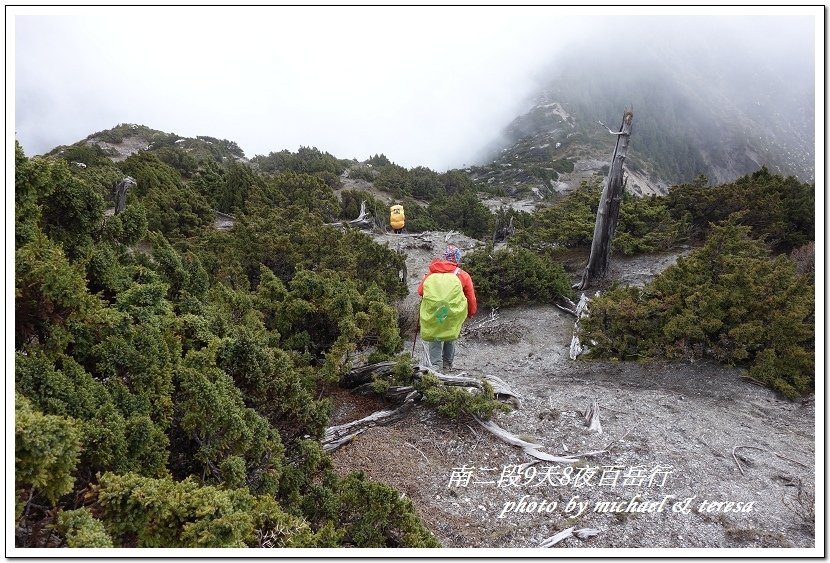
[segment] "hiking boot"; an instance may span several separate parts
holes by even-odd
[[[443,365],[443,373],[447,373],[447,374],[451,373],[453,369],[452,367],[452,363],[444,362]]]

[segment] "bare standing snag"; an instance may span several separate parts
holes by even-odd
[[[576,284],[573,288],[582,290],[586,289],[592,280],[604,278],[609,266],[612,242],[617,223],[620,205],[623,197],[625,186],[623,179],[623,165],[626,155],[630,138],[633,118],[633,108],[625,110],[619,132],[609,132],[618,136],[608,176],[600,198],[589,260],[580,283]]]

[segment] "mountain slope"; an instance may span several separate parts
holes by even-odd
[[[508,191],[531,189],[562,191],[594,173],[604,177],[615,142],[605,126],[617,131],[625,107],[634,107],[634,121],[628,161],[629,186],[634,193],[664,193],[669,185],[688,182],[701,173],[713,183],[725,183],[765,166],[773,173],[796,176],[800,181],[815,181],[814,111],[815,85],[811,70],[813,61],[790,57],[785,53],[772,54],[758,45],[748,45],[735,38],[728,42],[701,37],[699,41],[646,38],[632,33],[630,39],[603,50],[588,44],[578,44],[544,73],[545,78],[530,108],[506,127],[502,138],[493,143],[484,161],[489,163],[474,170],[478,181],[505,186]],[[555,163],[564,159],[573,162],[575,174],[557,178]]]

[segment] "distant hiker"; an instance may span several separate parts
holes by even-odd
[[[430,367],[435,370],[439,369],[438,361],[443,360],[443,370],[451,370],[455,353],[455,342],[458,338],[464,321],[475,314],[477,310],[477,303],[473,283],[470,275],[459,267],[462,252],[455,245],[449,244],[444,251],[444,259],[434,259],[429,266],[429,270],[420,283],[417,290],[422,299],[420,306],[420,330],[422,339],[428,343],[428,348]]]
[[[404,209],[402,205],[394,205],[390,207],[390,224],[395,234],[400,234],[403,229],[405,224],[405,220]]]

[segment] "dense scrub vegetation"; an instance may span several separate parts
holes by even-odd
[[[768,385],[791,399],[812,392],[814,383],[815,290],[811,274],[799,274],[794,263],[783,254],[773,259],[762,244],[750,237],[751,227],[738,224],[741,216],[734,216],[712,227],[706,244],[659,275],[644,288],[630,287],[616,288],[591,302],[591,313],[582,326],[582,337],[592,342],[592,355],[625,359],[638,359],[658,356],[687,359],[709,356],[728,364],[747,366],[749,377]]]
[[[486,248],[466,255],[464,263],[464,267],[475,280],[476,296],[481,305],[495,308],[520,304],[543,303],[550,303],[561,297],[572,297],[571,280],[562,267],[548,258],[523,248],[510,249],[506,248],[495,251]]]
[[[791,252],[815,239],[814,185],[799,182],[796,178],[772,174],[764,167],[756,172],[726,184],[711,186],[705,177],[699,176],[691,183],[674,186],[666,196],[636,197],[626,192],[622,201],[613,246],[615,252],[628,255],[666,250],[680,243],[699,244],[706,240],[711,224],[719,222],[738,212],[743,212],[736,220],[750,227],[753,238],[762,240],[775,252]],[[537,210],[530,220],[522,220],[511,244],[538,249],[553,246],[569,248],[590,247],[602,183],[598,177],[595,181],[585,182],[550,205]]]
[[[238,228],[225,232],[205,228],[209,219],[192,203],[222,194],[226,182],[205,183],[199,192],[182,183],[181,177],[153,154],[138,154],[118,165],[138,180],[123,214],[104,217],[105,200],[64,160],[27,157],[16,147],[15,359],[16,435],[15,445],[16,543],[20,546],[366,546],[430,546],[438,544],[417,518],[410,502],[388,487],[357,476],[338,477],[318,442],[332,412],[325,392],[356,361],[387,359],[402,348],[393,301],[407,291],[398,277],[403,258],[361,233],[323,226],[324,214],[339,212],[339,203],[323,196],[325,183],[317,177],[289,172],[245,183],[249,194],[232,207],[238,214]],[[143,240],[149,247],[137,252],[135,244]]]
[[[321,151],[315,147],[300,147],[296,154],[286,150],[278,152],[273,152],[266,156],[255,156],[251,161],[254,166],[265,173],[290,172],[309,174],[329,173],[339,176],[345,171],[350,162],[338,159],[329,153]]]
[[[577,188],[549,206],[536,211],[531,221],[526,221],[521,225],[511,243],[520,246],[537,250],[551,247],[568,248],[590,248],[602,186],[599,178],[592,182],[584,182]],[[620,206],[619,218],[612,246],[613,251],[628,255],[666,250],[680,242],[688,239],[689,230],[683,218],[677,219],[671,216],[665,198],[655,196],[640,198],[626,193]]]
[[[592,356],[623,359],[711,357],[730,365],[746,366],[748,376],[792,398],[813,392],[815,304],[813,294],[814,186],[772,174],[765,168],[727,184],[711,187],[705,177],[672,188],[667,196],[638,198],[626,194],[621,204],[613,251],[625,255],[666,250],[682,242],[699,248],[645,287],[615,287],[591,303],[591,317],[583,324],[584,339],[594,342]],[[601,185],[587,182],[548,207],[536,211],[528,221],[519,221],[516,236],[509,240],[511,248],[560,254],[567,249],[590,247]],[[488,266],[478,273],[477,281],[485,298],[491,301],[492,281],[510,298],[548,295],[534,278],[533,255],[526,255],[514,266],[497,274],[487,271],[498,266],[495,258],[484,262]]]
[[[411,503],[390,488],[357,475],[337,477],[319,441],[333,411],[327,392],[353,364],[395,359],[406,364],[395,303],[406,294],[403,257],[359,230],[341,228],[336,223],[356,217],[363,201],[382,229],[388,225],[388,204],[365,191],[341,189],[340,175],[364,176],[406,206],[407,231],[454,230],[486,242],[484,248],[464,256],[482,306],[498,307],[572,297],[569,276],[557,262],[560,250],[590,245],[601,185],[588,183],[533,214],[483,206],[469,177],[457,169],[441,174],[422,167],[406,170],[380,154],[359,165],[310,148],[255,157],[249,166],[235,143],[207,137],[191,140],[147,130],[153,146],[116,163],[93,144],[66,146],[46,158],[28,158],[15,146],[15,440],[16,542],[19,546],[124,547],[305,546],[435,546],[437,542],[416,517]],[[812,391],[814,359],[814,188],[761,170],[728,185],[710,186],[704,177],[674,188],[667,197],[624,198],[613,249],[624,254],[667,250],[680,241],[700,247],[643,288],[614,288],[593,302],[582,337],[596,342],[592,354],[623,359],[711,357],[748,368],[748,375],[792,398]],[[449,416],[471,411],[487,418],[500,407],[490,399],[444,388],[436,379],[424,378],[417,383],[427,402]],[[122,214],[107,216],[116,183],[127,174],[136,179]],[[134,125],[96,134],[112,143],[137,133]],[[235,216],[232,230],[214,229],[215,210]]]
[[[815,189],[813,185],[800,182],[795,178],[771,174],[765,167],[754,173],[740,178],[736,181],[715,186],[709,186],[706,177],[698,177],[694,182],[677,186],[671,190],[666,199],[666,205],[672,216],[688,224],[691,236],[697,239],[705,238],[712,223],[718,223],[738,212],[743,212],[739,219],[740,224],[751,227],[751,235],[757,239],[762,239],[776,251],[789,252],[815,239]]]

